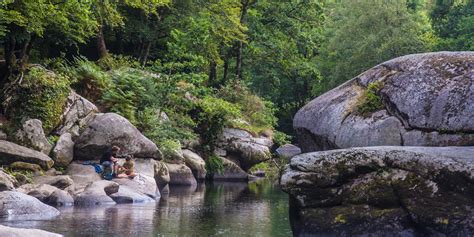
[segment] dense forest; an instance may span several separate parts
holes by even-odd
[[[292,116],[308,101],[379,63],[395,57],[412,53],[445,50],[474,50],[474,0],[404,0],[382,1],[316,0],[94,0],[1,0],[0,5],[0,80],[3,113],[12,126],[25,117],[40,117],[47,133],[57,125],[60,112],[70,88],[98,105],[102,110],[115,112],[127,118],[164,150],[198,136],[206,142],[203,152],[212,151],[217,134],[226,126],[243,128],[255,134],[270,133],[279,144],[292,138]]]

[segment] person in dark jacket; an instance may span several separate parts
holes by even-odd
[[[102,156],[100,160],[100,164],[104,167],[104,178],[105,178],[109,179],[108,174],[108,173],[112,172],[112,176],[117,176],[119,167],[117,163],[118,159],[116,157],[120,149],[118,146],[112,146],[111,148],[107,149],[107,150]]]

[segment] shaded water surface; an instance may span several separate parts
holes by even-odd
[[[61,215],[53,220],[43,221],[25,221],[5,222],[0,224],[16,227],[37,228],[63,234],[67,236],[180,236],[291,236],[291,231],[288,219],[288,196],[268,181],[261,180],[255,183],[224,183],[202,184],[196,189],[188,189],[181,187],[170,187],[170,195],[165,195],[155,204],[124,204],[105,207],[83,208],[67,208],[61,209]]]

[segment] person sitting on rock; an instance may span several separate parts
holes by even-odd
[[[110,179],[118,174],[118,170],[119,166],[117,164],[118,159],[116,157],[120,149],[118,146],[113,146],[105,152],[102,156],[100,160],[100,164],[104,167],[103,177],[106,179],[110,180]]]
[[[122,166],[121,168],[124,173],[127,176],[125,177],[134,178],[136,176],[134,172],[134,161],[132,156],[130,155],[129,154],[126,158],[126,160]]]

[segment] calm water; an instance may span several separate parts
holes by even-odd
[[[47,221],[24,221],[7,222],[1,224],[17,227],[37,228],[63,234],[69,236],[188,236],[291,236],[291,231],[288,219],[288,196],[268,181],[262,180],[254,183],[219,183],[200,185],[197,189],[191,190],[185,188],[171,187],[170,194],[161,198],[159,202],[151,204],[125,204],[106,207],[84,208],[69,208],[61,209],[62,214],[58,218]]]

